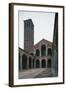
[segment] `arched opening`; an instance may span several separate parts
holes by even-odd
[[[37,58],[36,63],[36,68],[40,68],[40,62]]]
[[[46,56],[46,47],[47,46],[43,45],[41,47],[41,56]]]
[[[34,67],[34,58],[33,60],[33,69]]]
[[[44,58],[41,62],[42,68],[46,68],[46,60]]]
[[[39,49],[36,49],[36,56],[39,56],[40,54],[40,53]]]
[[[48,59],[48,68],[51,68],[51,59]]]
[[[52,51],[51,48],[48,48],[48,55],[51,56],[52,55]]]
[[[31,70],[32,66],[31,68],[32,63],[32,59],[33,58],[29,57],[29,67]]]
[[[22,69],[27,69],[27,56],[24,54],[22,57]]]

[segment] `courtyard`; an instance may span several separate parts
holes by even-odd
[[[39,68],[37,69],[32,69],[24,70],[19,72],[19,79],[23,79],[32,78],[41,78],[44,77],[42,78],[47,77],[53,77],[54,75],[54,73],[51,68]]]

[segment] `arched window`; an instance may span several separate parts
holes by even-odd
[[[22,69],[27,69],[27,56],[24,54],[23,53],[22,60]]]
[[[48,55],[51,56],[52,54],[52,49],[50,48],[48,48]]]
[[[40,54],[40,53],[39,49],[36,49],[36,56],[39,56]]]
[[[46,68],[46,60],[44,58],[41,62],[42,68]]]
[[[47,46],[43,45],[41,47],[41,56],[46,56],[46,47]]]
[[[36,68],[40,68],[40,62],[37,58],[36,63]]]
[[[48,68],[51,68],[51,59],[48,59]]]
[[[33,68],[31,67],[32,63],[32,59],[33,58],[29,57],[29,68]]]

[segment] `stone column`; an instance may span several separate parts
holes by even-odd
[[[36,68],[36,60],[34,58],[34,68]]]
[[[40,68],[42,68],[41,59],[40,57]]]

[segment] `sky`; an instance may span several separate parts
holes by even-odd
[[[18,23],[19,27],[18,25],[19,34],[18,37],[19,47],[23,49],[24,49],[24,20],[31,19],[32,19],[34,26],[34,44],[38,43],[40,40],[44,39],[48,40],[52,42],[53,41],[53,37],[54,25],[55,13],[49,12],[42,12],[28,11],[22,11],[22,10],[18,12],[18,21],[19,25]]]

